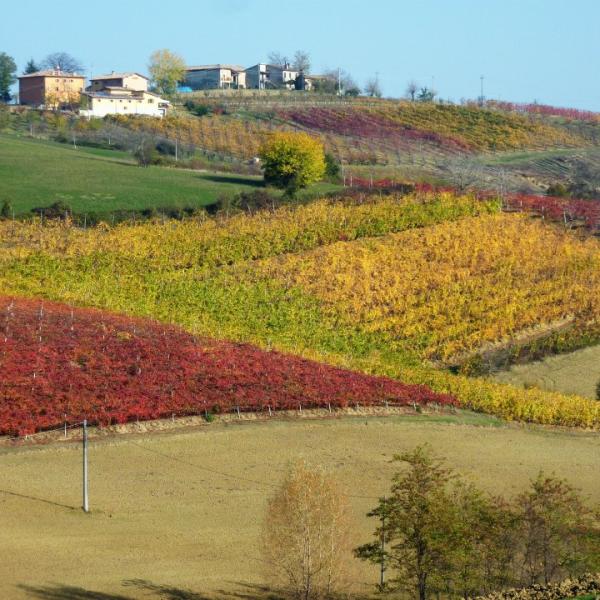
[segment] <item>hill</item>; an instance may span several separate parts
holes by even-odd
[[[149,131],[160,139],[177,140],[185,146],[243,161],[255,156],[261,140],[274,130],[302,130],[321,139],[329,153],[345,167],[346,183],[354,175],[372,178],[390,177],[408,180],[513,190],[545,191],[550,184],[574,178],[581,159],[580,154],[598,146],[600,139],[600,120],[574,111],[544,112],[510,109],[496,102],[482,107],[472,104],[461,105],[368,99],[346,100],[337,99],[300,101],[275,95],[250,99],[233,95],[208,95],[186,100],[187,111],[181,109],[162,122],[124,117],[116,120],[119,126],[136,131]],[[547,165],[535,163],[535,156],[545,157],[549,152],[559,152],[574,167],[569,171],[547,169]],[[534,162],[526,171],[506,167],[514,154],[518,156],[529,152]]]
[[[511,357],[534,352],[554,352],[593,343],[600,333],[599,280],[600,243],[523,216],[495,214],[500,204],[442,192],[341,202],[322,202],[248,216],[123,226],[83,231],[68,225],[42,226],[38,223],[7,223],[2,226],[4,246],[0,251],[0,291],[5,295],[24,295],[101,308],[176,323],[194,334],[253,343],[337,365],[431,386],[436,391],[455,395],[463,406],[507,418],[545,423],[599,427],[600,405],[581,398],[514,388],[468,377],[498,353]],[[451,375],[445,367],[463,371],[464,375]]]
[[[422,386],[407,386],[390,379],[365,375],[274,352],[264,352],[252,346],[203,338],[198,339],[174,327],[93,310],[35,300],[0,297],[2,351],[0,358],[0,434],[24,434],[86,419],[93,423],[109,424],[179,415],[227,412],[234,410],[272,410],[357,405],[382,405],[384,401],[395,405],[454,404],[452,397],[434,393]]]
[[[130,154],[122,151],[81,146],[74,150],[72,145],[0,134],[0,202],[9,199],[17,216],[27,212],[34,208],[48,206],[56,201],[64,201],[75,213],[92,214],[110,221],[111,213],[120,212],[162,211],[169,212],[186,209],[198,209],[214,203],[219,197],[230,196],[243,191],[251,191],[262,185],[262,179],[258,176],[168,168],[158,166],[138,167]],[[336,187],[319,183],[310,193],[323,192]]]

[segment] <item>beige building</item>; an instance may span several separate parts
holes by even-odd
[[[90,118],[100,118],[110,115],[143,115],[163,118],[167,113],[171,103],[163,99],[159,95],[143,90],[135,90],[124,87],[108,86],[96,91],[87,91],[82,94],[82,104],[86,106],[79,111],[81,115]]]
[[[149,79],[143,75],[134,72],[124,73],[119,73],[113,72],[110,74],[98,76],[91,78],[87,91],[96,92],[108,87],[125,88],[137,91],[148,91],[148,87]]]
[[[58,70],[48,70],[36,72],[19,77],[19,102],[25,105],[55,109],[79,104],[81,95],[84,89],[85,77],[76,73],[69,73]]]
[[[236,65],[230,65],[218,64],[216,65],[210,65],[194,66],[186,68],[184,84],[193,90],[222,89],[244,89],[246,86],[246,74],[243,67]]]

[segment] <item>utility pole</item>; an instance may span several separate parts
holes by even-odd
[[[384,509],[381,518],[381,532],[382,530],[381,539],[381,553],[380,576],[380,590],[384,591],[385,585],[385,576],[386,572],[385,555],[386,534],[385,527],[386,522],[385,507],[385,496],[383,501]]]
[[[479,102],[480,106],[483,106],[484,102],[484,75],[480,75],[480,95]]]
[[[83,423],[83,505],[82,507],[84,512],[88,513],[89,511],[88,479],[88,443],[87,424],[87,420],[84,420]]]

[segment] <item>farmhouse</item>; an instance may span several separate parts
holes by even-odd
[[[305,78],[301,72],[292,68],[287,64],[282,66],[260,63],[246,69],[246,77],[247,87],[251,89],[268,89],[284,87],[288,89],[297,89],[296,84],[296,80],[300,78],[303,82],[303,87],[300,89],[310,89],[310,80]]]
[[[94,117],[101,118],[105,116],[118,114],[125,115],[129,114],[159,117],[164,117],[167,113],[170,103],[156,94],[145,90],[134,90],[124,87],[116,87],[108,86],[96,91],[87,91],[82,94],[82,103],[86,105],[85,109],[80,110],[80,114],[89,118]]]
[[[85,91],[97,92],[109,87],[118,88],[125,88],[136,91],[148,91],[148,87],[149,79],[145,76],[135,72],[125,73],[119,73],[113,72],[109,74],[93,77],[90,81],[90,85]]]
[[[223,89],[244,89],[246,86],[246,73],[243,67],[234,65],[215,64],[217,65],[205,65],[188,67],[185,74],[184,85],[194,90]]]
[[[76,73],[69,73],[55,69],[31,73],[19,77],[19,100],[21,104],[37,107],[47,107],[58,108],[79,103],[81,94],[84,88],[85,77]]]

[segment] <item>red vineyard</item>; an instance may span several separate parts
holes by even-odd
[[[276,352],[266,352],[250,345],[195,337],[175,327],[91,309],[81,309],[39,300],[0,297],[0,435],[28,434],[84,419],[102,425],[206,412],[252,411],[270,408],[274,410],[354,405],[369,406],[388,402],[394,405],[456,404],[454,397],[435,393],[425,386],[407,385],[388,378],[371,376]]]
[[[378,139],[389,140],[401,145],[405,141],[424,141],[451,150],[465,151],[472,148],[467,143],[460,139],[449,136],[443,136],[433,131],[417,129],[408,125],[398,123],[381,115],[352,109],[328,108],[312,108],[308,110],[280,111],[281,117],[292,121],[304,127],[321,132],[328,132],[343,136],[356,137],[367,139]]]
[[[544,196],[535,194],[513,193],[503,195],[503,209],[511,211],[533,213],[550,221],[562,222],[569,224],[579,221],[581,225],[593,231],[600,231],[600,199],[582,199],[563,197]],[[436,186],[425,183],[417,183],[413,184],[391,179],[369,179],[352,176],[346,176],[344,180],[344,186],[367,191],[372,189],[405,193],[409,193],[414,191],[422,193],[448,192],[456,194],[460,193],[455,188],[447,186]],[[494,191],[478,190],[470,193],[482,200],[499,198],[498,193]]]
[[[486,106],[511,112],[515,112],[548,116],[554,116],[572,120],[596,122],[600,121],[600,113],[584,110],[547,105],[535,103],[517,103],[493,100],[486,103]]]

